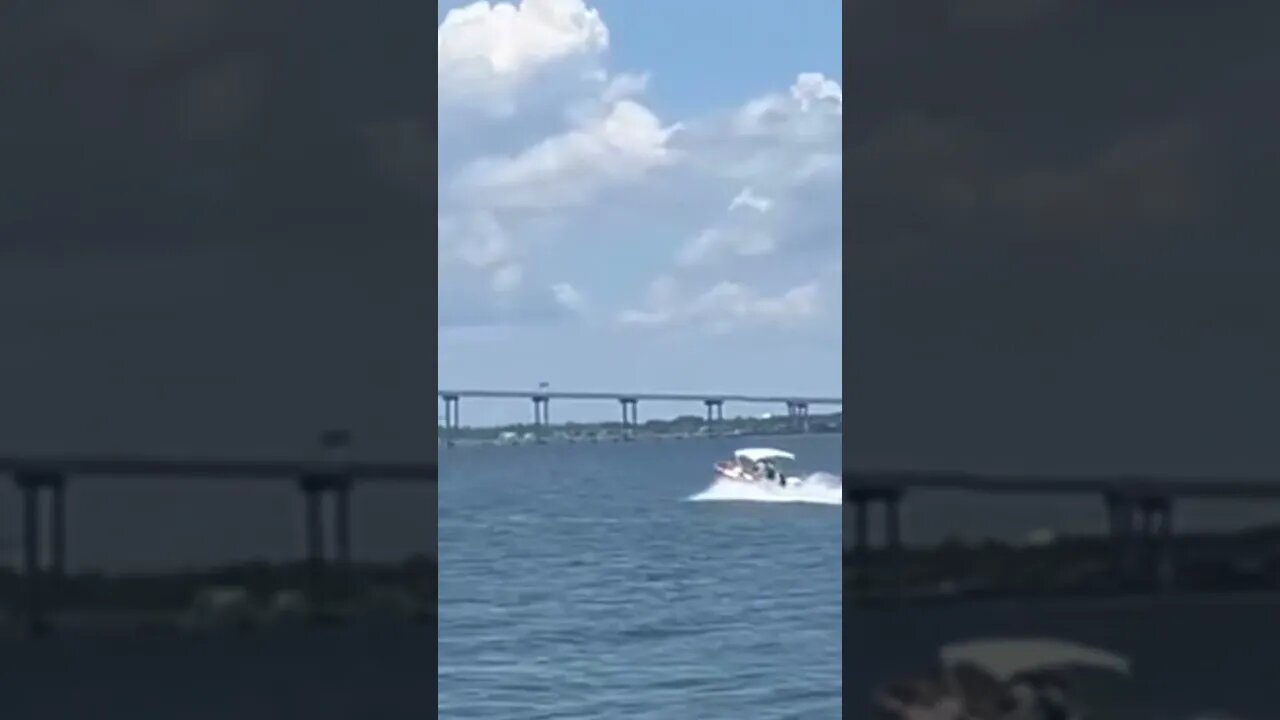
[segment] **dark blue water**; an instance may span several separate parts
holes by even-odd
[[[434,688],[435,627],[396,623],[310,630],[278,628],[246,634],[232,632],[202,636],[141,636],[123,631],[91,636],[65,631],[51,637],[27,641],[0,634],[0,720],[166,719],[233,720],[415,720],[432,716]],[[293,483],[242,483],[145,480],[111,482],[83,480],[69,487],[70,563],[77,570],[96,567],[115,572],[138,569],[165,569],[266,559],[296,559],[302,555],[302,501]],[[373,486],[357,488],[353,501],[355,554],[362,559],[393,561],[433,552],[436,508],[433,487]],[[19,508],[11,485],[3,484],[0,495],[0,563],[13,558],[18,527]]]
[[[228,634],[203,637],[149,637],[113,638],[59,637],[4,642],[0,649],[0,718],[16,720],[152,720],[410,720],[431,717],[433,683],[430,677],[435,628],[399,624],[320,631],[282,630],[253,635]]]
[[[685,499],[709,486],[711,464],[747,441],[701,440],[640,443],[443,450],[439,513],[439,716],[453,720],[748,718],[755,720],[838,718],[841,712],[841,518],[837,506],[752,502],[690,502]],[[831,437],[773,439],[768,443],[796,452],[802,469],[838,472],[841,440]]]

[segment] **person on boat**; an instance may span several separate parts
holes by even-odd
[[[1021,720],[1027,718],[1034,720],[1078,720],[1079,715],[1071,710],[1067,695],[1066,686],[1062,679],[1050,673],[1033,673],[1019,674],[1011,680],[1009,686],[1011,696],[1015,697],[1014,709],[1005,716],[1011,720]]]

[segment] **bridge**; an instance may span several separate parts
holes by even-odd
[[[66,487],[72,479],[85,482],[144,477],[295,481],[304,498],[307,557],[310,577],[309,596],[318,600],[322,580],[330,564],[325,552],[325,526],[321,503],[326,494],[333,495],[334,559],[343,568],[351,562],[350,499],[353,487],[360,483],[379,482],[434,484],[438,478],[438,467],[433,463],[419,464],[329,461],[276,461],[169,458],[129,456],[55,457],[0,457],[0,473],[10,475],[22,493],[22,569],[26,591],[25,620],[33,633],[44,626],[41,578],[47,574],[57,579],[66,576]],[[40,497],[44,491],[50,494],[49,515],[50,568],[41,568],[43,534]]]
[[[958,472],[890,471],[843,470],[845,502],[852,505],[854,529],[853,552],[855,571],[861,584],[866,582],[872,548],[869,525],[869,510],[878,503],[884,510],[884,534],[882,548],[891,553],[901,549],[900,505],[911,491],[946,491],[996,494],[1096,496],[1104,502],[1108,517],[1109,539],[1116,554],[1116,575],[1123,580],[1135,573],[1135,554],[1140,547],[1151,548],[1152,569],[1161,588],[1175,587],[1173,548],[1173,513],[1176,502],[1182,499],[1231,499],[1280,501],[1280,480],[1256,477],[1172,477],[1129,475],[1102,476],[989,474]]]
[[[446,433],[460,428],[459,402],[464,398],[489,399],[526,399],[532,401],[535,426],[541,430],[550,424],[550,400],[617,401],[620,405],[624,437],[630,437],[638,423],[638,401],[686,402],[701,403],[705,406],[707,424],[711,426],[724,419],[723,407],[726,402],[736,403],[785,405],[789,419],[797,430],[804,432],[808,430],[809,407],[813,405],[842,406],[842,398],[836,397],[699,393],[687,393],[571,392],[540,389],[535,391],[462,389],[458,390],[440,390],[437,395],[444,403]]]

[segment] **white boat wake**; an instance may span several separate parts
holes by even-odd
[[[722,479],[716,480],[706,489],[689,497],[688,501],[724,501],[790,503],[803,503],[840,506],[843,501],[842,482],[838,476],[823,472],[808,474],[797,486],[784,488],[772,483],[752,483]]]

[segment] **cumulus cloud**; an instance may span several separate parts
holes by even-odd
[[[523,267],[517,264],[506,264],[494,271],[491,280],[491,286],[495,292],[501,295],[507,295],[519,289],[523,279],[524,272]]]
[[[745,182],[721,217],[692,236],[677,253],[676,264],[683,268],[707,267],[726,261],[773,256],[783,249],[817,249],[838,260],[841,240],[842,92],[839,84],[819,74],[801,73],[786,93],[775,93],[751,100],[729,114],[697,126],[692,132],[707,143],[708,151],[696,156],[707,174],[729,182]]]
[[[641,95],[647,90],[650,78],[649,74],[641,74],[623,73],[611,79],[602,73],[599,78],[607,83],[601,95],[601,102],[612,103],[625,99]]]
[[[441,104],[475,108],[497,115],[509,115],[515,112],[520,89],[557,66],[591,62],[609,46],[609,31],[597,11],[589,8],[580,0],[523,0],[517,4],[480,1],[448,12],[438,27],[438,82]]]
[[[696,236],[683,253],[683,264],[698,264],[715,258],[768,254],[783,246],[796,246],[804,238],[814,239],[830,248],[839,246],[840,234],[843,141],[842,90],[838,83],[820,74],[802,72],[788,90],[752,99],[729,113],[691,123],[678,148],[697,147],[688,154],[700,174],[741,188],[725,215]]]
[[[730,202],[729,209],[731,212],[739,208],[750,208],[762,213],[768,212],[773,205],[773,201],[768,198],[757,195],[750,187],[746,187]]]
[[[496,207],[521,208],[549,208],[587,203],[599,190],[613,184],[633,182],[642,178],[649,169],[674,162],[675,154],[666,144],[676,127],[665,127],[649,109],[632,100],[621,100],[612,105],[607,113],[590,119],[577,128],[549,138],[513,156],[482,158],[465,167],[454,190],[470,202]]]
[[[704,229],[682,247],[677,256],[677,264],[686,267],[694,267],[708,264],[727,256],[760,256],[770,254],[776,247],[774,231],[767,216],[776,204],[771,199],[758,195],[749,187],[743,189],[729,204],[726,221],[720,225]]]
[[[751,328],[795,329],[819,314],[821,306],[821,290],[816,281],[799,285],[775,296],[768,296],[737,282],[723,281],[698,294],[688,295],[671,276],[662,276],[655,280],[648,290],[644,307],[620,312],[617,321],[626,326],[653,328],[690,327],[718,334]]]
[[[733,129],[738,135],[820,141],[830,134],[834,121],[838,125],[842,116],[842,89],[839,84],[819,73],[801,73],[788,93],[768,95],[751,101],[738,111],[733,122]]]
[[[438,234],[440,247],[446,261],[442,267],[453,261],[475,270],[493,273],[495,286],[510,286],[512,277],[519,278],[519,272],[511,270],[518,267],[519,260],[516,249],[505,230],[491,214],[481,212],[459,217],[438,217]],[[499,280],[499,275],[506,279]]]
[[[797,327],[819,316],[824,306],[820,268],[839,264],[842,91],[839,82],[817,73],[799,73],[790,87],[690,117],[662,118],[646,97],[650,84],[663,80],[639,69],[608,68],[609,29],[600,13],[580,0],[525,0],[517,4],[476,3],[448,14],[438,29],[442,139],[438,163],[440,226],[441,302],[479,303],[489,309],[448,315],[470,322],[565,319],[652,328],[681,328],[720,333],[757,326]],[[385,128],[382,140],[392,146],[404,129]],[[644,298],[636,298],[637,288],[654,275]],[[768,277],[769,291],[756,290],[756,277]],[[613,268],[597,264],[610,256],[619,260]],[[405,171],[389,160],[388,173]]]
[[[576,314],[582,314],[586,308],[586,301],[582,293],[571,284],[566,282],[561,282],[553,285],[551,289],[555,300],[557,304],[569,311]]]

